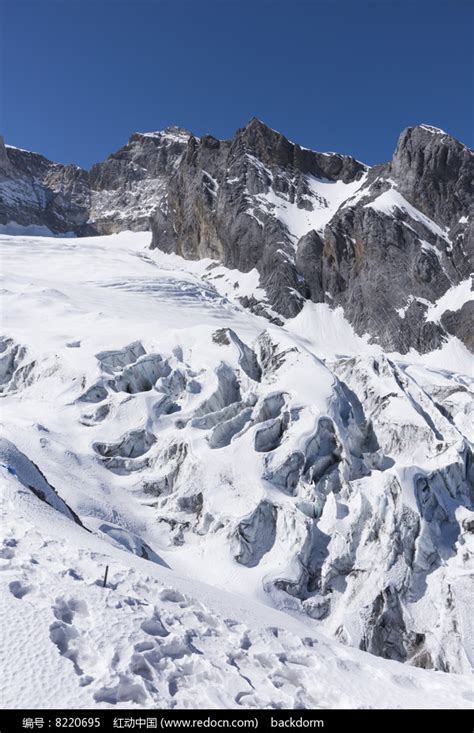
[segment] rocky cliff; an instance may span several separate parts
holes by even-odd
[[[466,340],[466,316],[459,311],[444,322],[427,319],[429,306],[450,288],[468,278],[472,268],[474,232],[469,213],[473,205],[474,156],[470,150],[445,133],[425,125],[403,131],[391,162],[369,169],[348,156],[315,153],[298,147],[254,118],[232,141],[222,143],[213,138],[191,139],[152,224],[153,246],[191,258],[211,257],[245,272],[255,267],[259,271],[271,309],[286,318],[297,314],[307,299],[342,307],[346,316],[360,335],[367,333],[387,349],[406,353],[411,347],[424,353],[440,346],[449,331]]]
[[[123,230],[145,230],[149,228],[150,217],[165,193],[168,182],[191,134],[179,128],[168,128],[161,133],[134,133],[125,146],[87,171],[73,165],[56,164],[40,155],[7,145],[0,138],[0,224],[42,227],[54,234],[70,234],[81,236],[112,233]]]
[[[299,146],[254,118],[230,140],[221,141],[207,134],[200,139],[178,127],[155,133],[135,133],[124,147],[87,172],[75,166],[54,164],[40,155],[0,145],[0,224],[45,227],[53,233],[83,235],[117,232],[121,230],[152,230],[152,247],[190,259],[209,258],[244,273],[257,271],[264,296],[242,296],[241,303],[277,323],[297,315],[308,300],[341,308],[358,335],[366,335],[389,351],[406,353],[413,348],[422,353],[438,348],[451,334],[472,348],[471,305],[461,301],[455,310],[440,310],[435,304],[452,289],[466,282],[473,269],[474,227],[472,222],[474,153],[445,132],[424,124],[402,132],[391,162],[370,168],[350,157],[333,153],[318,153]]]

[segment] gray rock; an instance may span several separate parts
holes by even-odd
[[[401,134],[388,172],[397,182],[399,189],[408,200],[422,212],[439,224],[450,228],[458,223],[460,217],[472,207],[474,191],[473,170],[473,152],[446,133],[426,125],[405,129]]]
[[[306,283],[307,290],[304,294],[314,302],[324,302],[325,298],[325,294],[323,288],[323,278],[322,271],[324,242],[315,230],[311,230],[308,234],[304,235],[299,241],[297,246],[295,264],[298,274],[302,280]]]
[[[93,227],[88,223],[91,198],[87,172],[77,166],[56,164],[39,154],[4,145],[0,138],[0,224],[16,223],[23,226],[47,227],[51,232],[59,234],[74,232],[79,235],[87,235],[95,233]]]
[[[0,224],[16,223],[25,226],[47,227],[53,234],[73,233],[78,236],[112,233],[126,229],[137,230],[148,230],[150,216],[161,203],[170,177],[179,158],[186,146],[190,133],[179,128],[168,128],[162,132],[145,134],[135,133],[124,147],[87,171],[77,166],[57,164],[38,154],[5,145],[0,139]]]
[[[312,208],[307,176],[349,182],[361,177],[366,167],[346,156],[320,154],[298,147],[254,117],[246,127],[238,131],[232,141],[219,141],[208,135],[198,141],[192,137],[169,186],[166,207],[158,212],[152,222],[153,246],[192,259],[207,257],[217,259],[228,267],[247,272],[256,267],[259,271],[273,308],[287,318],[296,315],[303,304],[301,283],[294,265],[294,236],[269,208],[262,207],[258,197],[273,192],[302,209]]]
[[[441,323],[448,333],[458,337],[474,353],[474,301],[468,301],[457,312],[447,311],[441,316]]]
[[[297,315],[307,299],[341,308],[358,335],[368,334],[388,351],[408,352],[412,347],[423,353],[437,348],[453,333],[472,349],[471,305],[454,314],[445,313],[438,322],[427,321],[427,304],[435,302],[452,286],[466,279],[473,269],[474,251],[473,195],[474,153],[442,130],[423,125],[403,130],[391,161],[370,169],[349,156],[311,151],[291,142],[255,117],[230,140],[221,141],[208,134],[199,139],[184,129],[173,127],[157,133],[135,133],[123,147],[87,172],[73,165],[56,164],[37,154],[0,144],[0,223],[45,226],[57,235],[72,232],[79,236],[124,230],[152,230],[152,247],[193,259],[210,258],[246,273],[256,267],[267,296],[262,302],[253,297],[240,298],[243,306],[276,322]],[[359,190],[332,211],[326,226],[317,231],[310,229],[299,239],[281,212],[286,206],[303,213],[330,204],[312,191],[313,182],[360,185]],[[254,379],[259,374],[245,354],[242,368],[250,365]]]
[[[263,500],[256,508],[251,515],[241,520],[236,531],[236,537],[239,548],[235,558],[239,563],[249,567],[255,567],[260,561],[263,556],[272,548],[275,541],[277,511],[276,507],[269,502]]]
[[[452,285],[468,277],[473,265],[474,239],[467,216],[472,205],[472,180],[474,172],[474,155],[470,150],[448,135],[434,131],[426,126],[405,129],[401,136],[391,163],[372,169],[362,190],[363,196],[353,205],[349,202],[337,212],[325,229],[322,274],[322,289],[332,295],[331,304],[343,306],[346,316],[359,334],[368,333],[386,349],[407,352],[411,347],[423,352],[439,347],[448,334],[445,325],[425,321],[425,301],[435,302]],[[392,187],[406,198],[405,209],[396,207],[390,212],[376,209],[376,198]],[[398,312],[406,307],[404,317]],[[466,335],[461,328],[460,337]]]

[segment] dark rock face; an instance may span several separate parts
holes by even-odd
[[[152,223],[153,246],[189,258],[210,257],[245,272],[257,267],[272,309],[287,318],[297,314],[307,299],[341,307],[358,334],[367,333],[387,349],[405,353],[412,347],[424,353],[440,346],[450,332],[467,342],[466,326],[455,328],[453,318],[443,323],[426,321],[427,303],[434,302],[452,286],[467,278],[472,269],[474,231],[469,227],[467,214],[472,204],[474,157],[471,151],[448,135],[425,125],[403,131],[391,162],[368,171],[352,158],[314,153],[291,143],[256,119],[251,121],[231,142],[220,142],[210,137],[192,140],[169,185],[166,210],[158,213]],[[315,181],[330,181],[346,184],[360,181],[359,189],[336,206],[325,226],[310,229],[297,242],[287,210],[315,212]]]
[[[474,192],[473,167],[473,152],[453,138],[439,130],[423,125],[403,130],[389,168],[389,174],[394,177],[402,194],[423,213],[441,225],[450,228],[456,226],[461,215],[469,210],[472,205]]]
[[[190,138],[190,133],[180,128],[167,128],[161,133],[136,133],[131,136],[127,144],[104,161],[93,166],[89,173],[89,182],[91,190],[91,208],[90,217],[99,233],[111,233],[127,229],[141,231],[149,229],[150,218],[157,209],[165,194],[169,180]]]
[[[126,230],[152,230],[152,247],[191,259],[211,258],[244,273],[257,269],[267,298],[246,297],[241,304],[275,321],[296,316],[307,300],[341,308],[358,335],[367,334],[387,350],[405,353],[411,348],[424,352],[440,347],[450,334],[456,336],[472,349],[471,305],[429,321],[428,308],[452,287],[467,279],[473,270],[474,248],[473,199],[474,153],[446,133],[426,125],[403,130],[391,162],[370,169],[349,156],[311,151],[296,145],[255,118],[229,140],[221,141],[208,134],[199,139],[184,129],[170,128],[158,133],[135,133],[124,147],[87,172],[75,166],[58,165],[37,154],[0,145],[0,224],[44,225],[54,233],[72,232],[80,236]]]
[[[298,243],[296,252],[295,265],[297,271],[301,279],[306,283],[307,290],[304,294],[314,302],[324,302],[325,298],[325,293],[323,289],[323,261],[324,243],[322,239],[315,230],[311,230],[308,234],[303,236]]]
[[[462,278],[447,254],[447,243],[420,226],[417,234],[412,225],[405,226],[402,219],[392,217],[365,206],[340,210],[326,229],[324,237],[324,251],[322,261],[322,286],[324,291],[332,294],[334,305],[342,305],[346,316],[358,333],[376,334],[378,341],[389,351],[395,350],[405,353],[412,346],[422,352],[441,346],[443,330],[423,318],[427,308],[423,301],[434,301],[450,287],[450,276],[458,283]],[[421,246],[420,238],[432,239],[437,244],[431,244],[432,249]]]
[[[227,266],[247,272],[254,268],[259,270],[272,307],[286,318],[297,314],[302,304],[302,290],[294,261],[294,252],[297,238],[291,228],[279,214],[278,208],[312,212],[320,206],[330,207],[328,202],[319,200],[311,187],[312,179],[348,183],[356,181],[365,173],[365,166],[347,156],[319,154],[299,147],[254,118],[246,127],[238,131],[232,141],[220,141],[210,136],[190,140],[188,147],[169,186],[166,204],[152,222],[153,241],[152,246],[193,259],[207,257],[217,259]]]
[[[170,176],[191,135],[181,128],[168,128],[160,133],[134,133],[126,145],[104,161],[93,166],[89,172],[77,166],[57,164],[38,154],[7,146],[0,139],[0,224],[16,223],[25,226],[47,227],[53,234],[74,233],[77,237],[111,233],[123,230],[148,230],[150,217],[163,197]]]
[[[441,322],[447,332],[458,337],[462,341],[463,341],[470,350],[474,353],[474,301],[469,301],[462,306],[457,312],[450,311],[446,311],[441,318]]]
[[[358,333],[369,333],[387,349],[405,353],[412,347],[423,352],[439,347],[445,339],[447,328],[445,323],[435,323],[425,320],[427,302],[434,302],[452,286],[468,278],[473,266],[474,244],[473,230],[469,227],[467,214],[472,209],[473,195],[474,154],[449,136],[425,125],[403,131],[391,163],[371,171],[356,203],[350,201],[338,211],[324,231],[323,276],[323,289],[333,295],[333,304],[343,306],[345,314]],[[457,334],[465,342],[465,328],[460,328]]]
[[[266,501],[262,501],[251,515],[243,519],[238,526],[237,530],[238,552],[235,556],[237,562],[248,567],[255,567],[266,553],[270,551],[275,541],[276,531],[276,524],[277,510],[272,504]]]
[[[61,165],[53,163],[39,154],[5,146],[0,137],[0,225],[12,222],[25,226],[47,227],[53,232],[62,234],[73,231],[80,235],[92,234],[93,230],[88,223],[90,204],[90,193],[87,172],[74,165]]]

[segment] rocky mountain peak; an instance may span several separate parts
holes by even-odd
[[[133,133],[125,145],[89,170],[56,164],[36,153],[0,145],[0,224],[38,225],[55,233],[74,232],[77,236],[131,230],[152,230],[152,247],[194,259],[208,257],[246,273],[256,268],[266,300],[248,304],[274,319],[276,313],[285,318],[296,316],[308,299],[340,307],[359,334],[368,333],[388,349],[404,352],[413,347],[423,352],[440,346],[450,332],[466,342],[466,310],[435,322],[428,316],[429,306],[451,287],[463,282],[471,272],[474,232],[470,214],[473,199],[474,157],[472,151],[443,131],[425,124],[403,130],[391,161],[370,169],[351,156],[313,151],[293,142],[254,116],[231,140],[220,140],[209,134],[197,137],[183,127],[171,126],[161,131]]]
[[[468,148],[449,134],[437,128],[424,124],[406,128],[401,134],[395,151],[389,166],[389,172],[396,181],[401,192],[409,197],[427,216],[441,222],[447,227],[454,226],[473,202],[474,186],[473,175],[474,153]]]
[[[244,150],[272,169],[278,168],[295,172],[312,175],[321,178],[340,179],[347,183],[355,178],[359,177],[367,170],[366,166],[353,158],[335,153],[321,153],[301,146],[291,141],[282,134],[267,125],[258,118],[254,117],[245,126],[237,131],[233,141],[233,146],[237,151]]]
[[[137,139],[139,140],[148,139],[153,141],[157,144],[171,144],[175,143],[186,144],[193,135],[188,129],[177,126],[169,126],[160,131],[146,132],[137,132],[132,135],[129,141]]]
[[[182,141],[183,142],[190,139],[190,137],[194,136],[192,132],[186,128],[181,127],[177,126],[169,126],[164,129],[164,134],[173,137]]]
[[[267,144],[278,142],[280,141],[288,143],[289,141],[280,133],[267,125],[261,120],[254,116],[249,121],[246,125],[236,131],[235,137],[241,137],[246,140],[247,140],[250,145],[258,145],[263,143]]]

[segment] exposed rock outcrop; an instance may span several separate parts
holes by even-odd
[[[172,127],[157,133],[134,133],[125,146],[86,172],[76,166],[52,163],[43,156],[0,144],[0,226],[42,227],[43,233],[86,235],[131,230],[152,230],[152,247],[190,259],[210,258],[245,274],[256,269],[266,299],[244,295],[241,304],[274,321],[297,316],[307,300],[341,308],[358,335],[367,334],[387,350],[406,353],[412,348],[423,353],[438,348],[453,334],[472,349],[469,325],[470,305],[431,320],[428,309],[452,287],[466,280],[474,268],[474,239],[473,206],[474,154],[470,149],[439,129],[424,124],[403,130],[391,161],[371,169],[349,156],[311,151],[290,141],[255,117],[230,140],[219,140],[208,134],[199,139],[184,129]]]
[[[302,308],[305,298],[341,307],[358,334],[368,334],[386,348],[404,353],[411,348],[424,352],[440,347],[448,333],[456,333],[466,344],[470,340],[462,327],[426,320],[426,305],[436,301],[453,285],[467,278],[472,270],[474,239],[468,216],[473,200],[474,153],[450,136],[425,125],[403,131],[391,162],[369,170],[350,157],[306,151],[254,119],[229,142],[207,137],[191,141],[169,185],[165,207],[153,218],[153,246],[191,258],[211,257],[245,272],[257,267],[273,309],[285,317],[292,317]]]

